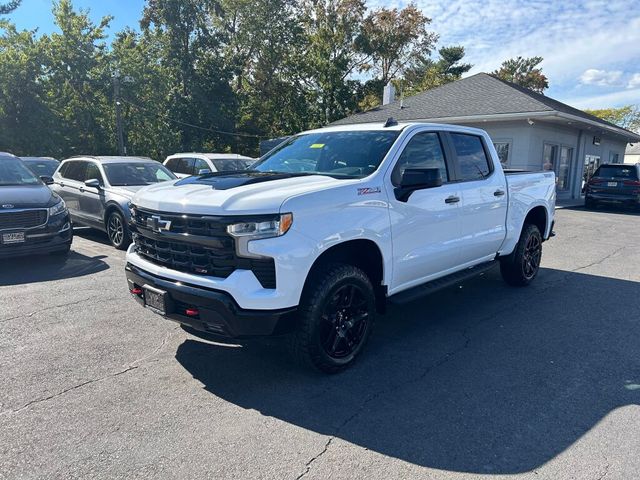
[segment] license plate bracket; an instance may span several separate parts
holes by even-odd
[[[615,187],[617,186],[617,182],[613,181],[615,182],[607,182],[607,186],[610,187]]]
[[[155,313],[162,315],[166,315],[167,311],[168,299],[168,294],[167,292],[148,285],[143,286],[144,298],[144,305]]]
[[[13,232],[11,233],[6,233],[2,234],[1,239],[2,244],[8,245],[9,244],[16,244],[25,242],[25,232]]]

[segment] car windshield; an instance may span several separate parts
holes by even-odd
[[[23,159],[23,161],[28,168],[36,175],[41,176],[52,176],[55,171],[59,165],[59,162],[55,160],[49,160]]]
[[[25,165],[22,161],[14,157],[4,157],[0,159],[0,186],[36,185],[42,183],[38,177],[30,170]]]
[[[616,177],[632,179],[638,180],[637,168],[633,165],[625,166],[618,166],[602,165],[594,175],[598,177]]]
[[[107,176],[110,185],[115,186],[137,186],[146,185],[176,179],[176,176],[160,163],[105,163],[103,166]]]
[[[367,176],[376,170],[398,136],[400,131],[345,131],[302,134],[291,138],[263,157],[251,169],[263,172],[301,173],[328,175],[338,178],[361,178]]]
[[[213,159],[211,160],[215,167],[218,172],[230,171],[245,170],[255,162],[254,160],[234,159]]]

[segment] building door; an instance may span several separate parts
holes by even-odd
[[[573,158],[573,148],[567,147],[560,147],[559,161],[557,163],[556,173],[557,177],[557,190],[561,192],[566,192],[570,191],[571,182],[570,181],[570,175],[572,170]]]

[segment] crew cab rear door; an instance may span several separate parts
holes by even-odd
[[[394,166],[387,172],[386,185],[389,191],[390,215],[393,246],[393,280],[390,293],[397,292],[445,274],[459,265],[458,242],[460,235],[460,186],[451,182],[451,166],[439,132],[424,130],[416,133],[408,139]],[[439,168],[443,182],[441,186],[413,191],[408,199],[397,199],[396,192],[406,168]]]
[[[461,265],[473,264],[493,259],[498,251],[506,236],[506,221],[508,202],[508,196],[506,180],[500,165],[492,156],[485,137],[468,133],[449,132],[444,135],[448,142],[455,168],[455,179],[461,195],[460,209],[461,243],[459,252]]]

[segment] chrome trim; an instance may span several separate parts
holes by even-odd
[[[45,222],[36,226],[23,228],[24,227],[19,227],[0,229],[0,231],[17,230],[30,230],[40,228],[47,225],[49,218],[49,208],[20,208],[22,209],[1,210],[0,215],[5,214],[21,212],[29,211],[33,211],[44,210],[46,213]]]

